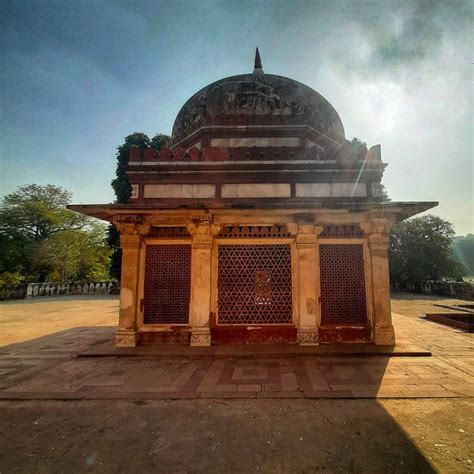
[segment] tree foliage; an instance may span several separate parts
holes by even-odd
[[[156,134],[151,140],[146,134],[139,132],[135,132],[125,137],[124,143],[117,147],[117,161],[116,176],[111,184],[115,194],[117,204],[127,204],[131,195],[131,187],[126,174],[126,167],[129,161],[130,148],[133,147],[143,150],[149,147],[159,150],[168,144],[170,137],[163,134]],[[108,234],[108,242],[112,250],[111,268],[110,270],[114,278],[120,279],[121,259],[121,255],[119,243],[119,234],[115,226],[110,224]]]
[[[53,185],[41,186],[33,184],[19,187],[16,191],[4,197],[0,210],[0,244],[2,248],[0,255],[0,280],[7,281],[27,280],[32,281],[62,281],[70,279],[80,279],[109,278],[108,271],[110,252],[105,240],[105,228],[91,219],[66,209],[66,205],[71,201],[71,193],[64,189]]]
[[[461,238],[457,238],[453,244],[452,249],[452,258],[465,266],[467,270],[467,274],[474,277],[474,234],[469,234],[465,237]]]
[[[0,232],[19,238],[38,241],[46,238],[53,234],[67,229],[72,230],[78,230],[84,227],[86,220],[85,216],[69,211],[64,207],[71,201],[71,193],[59,187],[51,185],[41,186],[32,184],[19,187],[17,191],[5,196],[0,211]]]
[[[390,276],[393,281],[401,282],[427,280],[455,279],[459,280],[465,272],[465,268],[458,262],[451,259],[451,246],[454,235],[454,230],[451,223],[433,215],[426,216],[410,219],[393,226],[390,237],[389,255],[390,265]]]

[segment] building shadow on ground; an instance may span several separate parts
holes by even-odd
[[[135,459],[134,466],[148,471],[156,464],[168,472],[211,470],[215,472],[311,472],[320,470],[324,472],[435,472],[423,453],[376,397],[390,357],[317,357],[306,354],[266,354],[260,350],[242,357],[232,354],[184,353],[183,347],[167,346],[161,352],[149,353],[142,357],[76,357],[84,350],[113,338],[114,327],[87,326],[73,328],[0,348],[3,369],[1,397],[11,399],[3,402],[3,422],[10,426],[4,446],[3,470],[8,473],[16,460],[27,471],[52,468],[70,469],[80,456],[92,457],[91,469],[121,469]],[[31,428],[31,422],[39,417],[43,420],[35,429],[35,435],[26,447],[20,440]],[[48,446],[55,446],[55,454],[48,451]],[[34,454],[47,452],[46,458]],[[51,425],[62,429],[51,431]]]

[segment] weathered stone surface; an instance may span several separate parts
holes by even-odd
[[[175,142],[181,139],[200,127],[222,125],[289,125],[293,124],[302,125],[307,125],[321,132],[344,139],[344,130],[338,114],[328,101],[315,91],[307,86],[291,79],[280,76],[268,74],[245,74],[222,79],[205,87],[188,100],[178,114],[173,127],[172,137]]]
[[[222,185],[222,197],[227,198],[243,198],[288,197],[291,195],[290,183],[278,183],[274,184],[266,183],[253,183],[249,184],[243,183],[241,184],[226,184]]]
[[[144,198],[211,198],[215,197],[215,185],[207,184],[148,184],[144,186]]]
[[[367,195],[366,183],[296,183],[296,197],[366,197]]]

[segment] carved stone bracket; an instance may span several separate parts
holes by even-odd
[[[113,222],[119,231],[122,237],[126,235],[145,235],[149,232],[150,226],[149,224],[144,224],[143,216],[133,215],[118,215],[114,217]]]
[[[363,222],[360,225],[365,234],[369,237],[376,235],[382,237],[388,237],[391,228],[395,221],[393,215],[389,213],[383,213],[387,215],[382,216],[381,212],[373,213],[371,212],[369,221]]]

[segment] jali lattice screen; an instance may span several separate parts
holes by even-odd
[[[291,264],[291,250],[290,245],[278,244],[276,245],[220,245],[218,257],[218,323],[223,324],[284,324],[292,322],[292,287]]]
[[[320,253],[320,275],[322,324],[367,323],[367,318],[365,284],[363,246],[359,244],[323,244],[319,245]]]
[[[146,250],[144,296],[144,323],[149,324],[187,324],[189,320],[189,314],[191,267],[191,245],[149,245]]]

